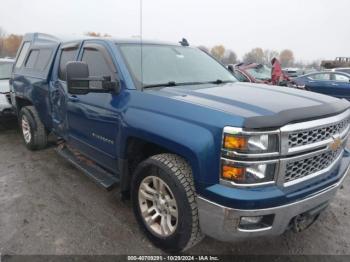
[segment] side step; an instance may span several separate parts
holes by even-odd
[[[94,182],[108,190],[112,189],[113,186],[119,182],[119,179],[112,174],[103,169],[97,165],[91,160],[82,155],[77,151],[72,148],[65,145],[65,144],[61,144],[54,150],[61,156],[67,160],[72,164],[79,169],[89,177],[93,179]]]

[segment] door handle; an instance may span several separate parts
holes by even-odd
[[[79,98],[77,96],[73,95],[74,96],[69,96],[69,101],[74,102],[78,102],[79,100]]]

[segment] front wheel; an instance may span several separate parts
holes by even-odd
[[[171,154],[159,154],[151,157],[140,164],[135,171],[133,178],[133,183],[132,198],[135,215],[139,223],[144,230],[148,238],[158,247],[170,252],[176,252],[183,251],[194,245],[202,239],[202,235],[200,231],[196,198],[191,169],[187,162],[179,156]]]

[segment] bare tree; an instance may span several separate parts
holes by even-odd
[[[85,34],[85,35],[93,37],[111,37],[111,35],[107,33],[102,34],[102,33],[90,31],[86,33]]]
[[[220,61],[222,61],[222,60],[224,57],[226,49],[225,48],[223,45],[216,45],[218,46],[214,46],[211,50],[211,53],[214,57]]]
[[[3,55],[6,56],[14,57],[15,56],[20,45],[22,41],[22,37],[21,35],[11,34],[10,35],[3,38]]]
[[[227,64],[225,65],[232,64],[236,64],[237,62],[237,57],[236,53],[231,50],[227,49],[222,60],[222,63]]]
[[[0,27],[0,57],[4,56],[4,39],[6,35],[5,31]]]
[[[288,67],[293,65],[294,61],[294,55],[292,51],[288,49],[283,50],[280,54],[279,58],[280,58],[281,65],[284,67]]]
[[[266,49],[264,51],[263,61],[264,59],[264,64],[267,65],[271,65],[271,60],[274,58],[278,58],[279,56],[279,55],[278,51],[274,50]]]
[[[246,63],[256,63],[263,64],[264,62],[264,52],[262,48],[254,48],[249,52],[244,55],[243,60]]]

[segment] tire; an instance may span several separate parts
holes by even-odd
[[[196,195],[192,175],[192,171],[188,163],[182,158],[173,154],[160,154],[151,157],[139,164],[134,173],[132,183],[132,200],[135,216],[142,229],[153,244],[167,252],[181,252],[193,246],[204,238],[200,230],[198,212],[196,201]],[[146,222],[151,221],[151,216],[155,222]],[[163,221],[165,226],[160,226]]]
[[[31,150],[37,150],[45,148],[47,145],[47,139],[48,135],[44,126],[40,119],[36,110],[33,106],[26,106],[21,109],[19,115],[19,123],[22,133],[23,140],[26,147]]]

